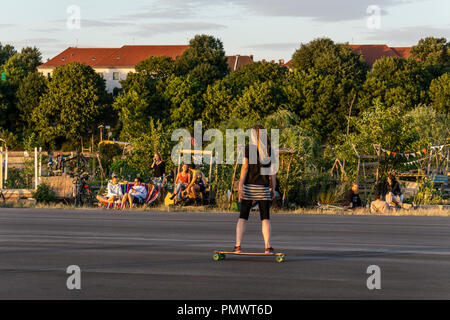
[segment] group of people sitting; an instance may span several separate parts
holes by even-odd
[[[129,202],[130,208],[132,208],[136,205],[142,205],[147,197],[147,190],[143,182],[142,178],[139,177],[135,178],[134,183],[131,189],[125,194],[123,194],[121,185],[119,183],[118,174],[112,174],[112,179],[108,182],[107,189],[107,195],[103,196],[98,195],[96,199],[102,202],[115,203],[116,201],[120,201],[120,208],[124,209]]]
[[[195,169],[194,165],[183,164],[181,171],[177,175],[175,181],[175,186],[173,194],[170,198],[172,200],[181,201],[185,198],[197,199],[206,189],[204,180],[201,171]]]
[[[396,179],[395,175],[392,173],[388,176],[386,184],[381,184],[377,185],[375,192],[375,200],[371,202],[370,207],[371,213],[385,213],[393,208],[401,207],[403,203],[403,196],[400,184]],[[343,204],[345,206],[352,208],[362,207],[362,202],[359,196],[359,189],[358,184],[354,183],[349,191],[345,194]],[[383,194],[386,194],[384,201],[383,198]]]
[[[136,205],[142,205],[147,197],[148,193],[142,178],[138,177],[135,178],[133,185],[129,191],[125,194],[123,194],[122,188],[119,182],[119,178],[117,174],[113,173],[109,182],[108,180],[107,191],[105,196],[98,195],[96,199],[102,202],[113,203],[120,201],[120,208],[123,209],[129,204],[130,208],[132,208]],[[161,155],[155,151],[153,161],[151,167],[154,171],[154,177],[160,179],[163,185],[165,181],[165,163],[162,159]]]
[[[143,181],[140,177],[135,178],[133,185],[129,191],[124,195],[120,184],[118,175],[113,173],[107,187],[107,191],[105,196],[98,195],[97,200],[108,203],[116,203],[120,200],[120,208],[123,209],[128,205],[132,208],[136,205],[142,205],[147,197],[147,190]],[[194,199],[198,199],[200,195],[204,192],[206,188],[203,176],[200,170],[196,170],[193,165],[183,164],[181,171],[177,175],[175,181],[175,188],[170,200],[174,200],[175,197],[178,202],[187,198]],[[160,179],[160,184],[163,186],[166,178],[165,171],[165,163],[159,153],[155,152],[153,162],[151,166],[154,171],[154,178]]]

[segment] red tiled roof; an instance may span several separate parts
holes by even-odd
[[[234,56],[228,56],[227,58],[227,62],[229,66],[230,70],[235,71],[240,69],[244,66],[248,64],[253,63],[253,56],[244,56],[236,55]]]
[[[186,45],[137,45],[135,46],[124,46],[101,61],[100,66],[133,67],[140,62],[152,56],[157,57],[170,57],[174,60],[177,56],[181,56],[184,51],[190,46]]]
[[[84,63],[91,66],[97,66],[100,61],[113,53],[119,49],[115,48],[75,48],[69,47],[61,53],[45,63],[39,66],[39,68],[51,67],[55,67],[67,64],[73,62],[77,62]]]
[[[405,58],[409,58],[407,57],[411,56],[411,47],[391,47],[391,49],[398,53],[399,56]]]
[[[386,45],[349,45],[353,50],[353,51],[361,53],[361,54],[368,64],[373,65],[375,61],[383,57],[398,57],[398,54],[396,52]]]
[[[152,56],[165,56],[175,58],[183,53],[188,47],[188,45],[167,45],[160,46],[156,45],[154,46],[124,46],[120,48],[74,48],[70,47],[49,61],[39,66],[39,68],[51,67],[55,67],[67,64],[73,62],[77,62],[84,63],[92,67],[133,67],[141,61]]]
[[[170,57],[174,59],[182,54],[189,46],[185,45],[127,45],[120,48],[76,48],[70,47],[37,68],[52,68],[64,65],[73,62],[83,63],[92,67],[133,67],[140,62],[152,56],[161,56]],[[243,56],[238,55],[226,57],[228,64],[231,70],[239,70],[245,65],[253,62],[253,56]]]
[[[120,48],[76,48],[70,47],[37,68],[52,68],[64,65],[73,62],[83,63],[92,67],[133,67],[140,62],[152,56],[161,56],[170,57],[174,59],[182,54],[189,46],[185,45],[127,45]],[[228,64],[231,70],[238,70],[245,65],[253,62],[253,56],[241,56],[237,55],[227,57]]]

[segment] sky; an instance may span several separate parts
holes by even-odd
[[[41,50],[44,62],[69,47],[120,47],[124,45],[150,45],[185,44],[198,33],[212,35],[222,40],[227,55],[254,55],[255,62],[262,59],[288,61],[301,44],[320,37],[328,37],[337,42],[347,42],[351,44],[386,44],[390,46],[412,46],[425,36],[445,37],[450,41],[450,0],[145,0],[42,0],[38,1],[20,0],[0,0],[0,43],[13,45],[17,49],[27,46],[36,46]]]

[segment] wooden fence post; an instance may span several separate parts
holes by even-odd
[[[34,156],[35,162],[34,160],[35,176],[35,190],[37,190],[38,186],[38,152],[37,147],[35,147],[34,152]]]
[[[6,182],[8,178],[8,150],[6,146],[5,155],[5,162],[4,177],[4,181]]]

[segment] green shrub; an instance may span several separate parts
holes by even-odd
[[[8,189],[26,189],[31,187],[31,181],[32,180],[27,177],[27,172],[23,169],[21,170],[17,168],[9,168],[8,171],[8,178],[5,182],[5,188]]]
[[[414,197],[414,201],[416,204],[429,205],[434,205],[442,203],[443,199],[441,193],[435,188],[434,183],[431,179],[424,177],[418,183],[418,187],[419,191]]]
[[[43,183],[38,186],[37,190],[33,193],[33,198],[39,203],[47,203],[54,202],[56,199],[56,194],[54,191],[48,184]]]
[[[114,144],[102,143],[104,144],[100,144],[99,149],[100,156],[103,169],[107,175],[109,173],[111,165],[112,165],[114,158],[114,157],[119,156],[123,153],[123,148],[118,145]]]
[[[143,174],[134,168],[128,159],[117,159],[112,162],[112,163],[110,167],[110,171],[117,174],[123,178],[129,180],[138,175],[139,174]]]

